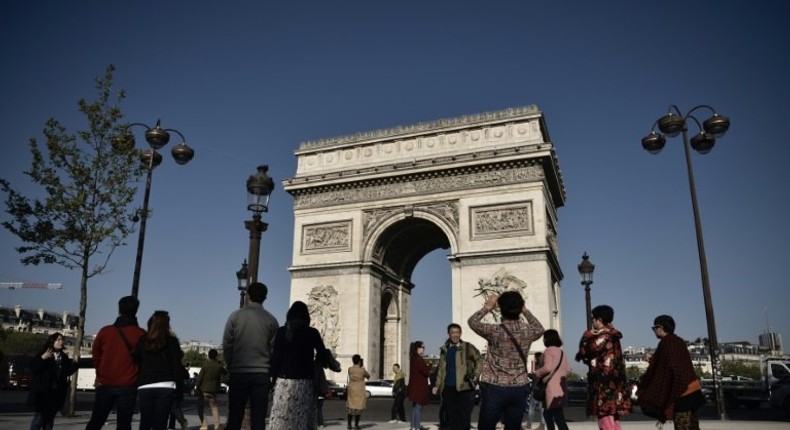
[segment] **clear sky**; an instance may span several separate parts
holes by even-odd
[[[40,138],[44,122],[53,116],[73,130],[85,125],[75,106],[78,98],[95,96],[93,81],[110,63],[116,66],[115,84],[129,95],[122,107],[128,122],[156,123],[181,131],[197,153],[190,164],[178,167],[168,155],[154,174],[141,284],[141,323],[156,309],[168,309],[180,338],[219,342],[227,315],[238,306],[235,274],[248,251],[245,181],[259,164],[268,164],[276,185],[262,242],[260,279],[271,287],[267,306],[282,322],[288,305],[293,227],[293,201],[279,183],[297,173],[294,152],[303,141],[532,104],[544,111],[567,189],[567,205],[559,209],[560,263],[565,276],[562,286],[563,335],[572,351],[584,327],[584,295],[576,268],[586,250],[596,266],[592,305],[607,303],[616,308],[615,323],[624,333],[625,346],[655,345],[649,326],[657,313],[673,314],[681,336],[692,339],[707,336],[694,226],[681,140],[676,138],[657,156],[644,152],[639,141],[672,103],[684,110],[707,103],[731,118],[732,128],[708,155],[693,155],[719,341],[754,341],[767,328],[781,332],[790,343],[790,322],[787,262],[790,146],[783,130],[790,87],[788,2],[663,2],[389,1],[157,1],[115,2],[5,1],[0,4],[0,122],[3,143],[0,175],[27,193],[37,192],[21,173],[30,164],[28,138]],[[78,312],[79,273],[56,266],[24,267],[19,260],[17,239],[0,230],[0,281],[62,282],[62,291],[0,290],[1,305]],[[415,270],[413,329],[436,352],[450,318],[450,270],[443,249],[424,257]],[[108,273],[90,280],[86,331],[91,334],[115,318],[117,298],[130,292],[137,236],[113,255]]]

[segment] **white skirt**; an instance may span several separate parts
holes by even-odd
[[[312,379],[286,379],[278,378],[275,385],[273,403],[267,427],[270,430],[315,430],[317,426],[317,397]]]

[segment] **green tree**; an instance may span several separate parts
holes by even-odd
[[[745,376],[757,380],[761,380],[761,373],[759,365],[748,364],[740,360],[721,360],[721,373],[723,377],[736,376]]]
[[[0,330],[0,350],[6,355],[34,355],[41,349],[45,340],[45,336],[29,332],[20,332],[12,330]]]
[[[200,353],[196,350],[190,350],[185,352],[183,359],[183,363],[185,366],[196,367],[202,367],[207,359],[206,355]]]
[[[133,230],[139,214],[131,205],[136,193],[136,183],[142,171],[128,126],[121,122],[123,116],[118,104],[126,97],[122,90],[113,97],[112,82],[114,66],[109,65],[103,76],[95,79],[98,98],[94,101],[79,100],[78,108],[87,121],[87,128],[71,133],[56,119],[50,119],[45,123],[43,134],[46,141],[43,149],[34,137],[29,142],[32,158],[31,168],[23,173],[34,183],[41,187],[41,196],[29,197],[14,189],[6,179],[0,179],[0,187],[7,195],[6,212],[12,217],[1,224],[25,244],[15,249],[24,256],[20,260],[24,265],[55,264],[81,271],[79,317],[74,357],[78,359],[84,334],[88,280],[104,271],[114,250],[121,245]],[[71,385],[69,412],[73,416],[76,391],[76,376]]]
[[[569,371],[566,377],[567,379],[573,381],[582,380],[585,379],[581,376],[572,371]]]
[[[626,375],[627,379],[637,379],[642,375],[642,371],[637,366],[633,365],[626,368]]]

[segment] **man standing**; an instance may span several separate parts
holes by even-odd
[[[250,430],[264,430],[270,387],[270,363],[275,333],[279,327],[276,318],[262,307],[262,303],[266,298],[268,290],[264,283],[251,283],[247,289],[248,300],[244,307],[233,312],[229,317],[224,330],[223,339],[223,352],[230,376],[229,383],[228,430],[237,430],[241,428],[245,405],[250,402]]]
[[[529,393],[529,384],[526,356],[529,352],[531,343],[543,335],[544,329],[542,325],[526,307],[523,298],[519,292],[511,290],[498,295],[490,295],[483,307],[469,318],[468,323],[473,331],[488,341],[488,347],[482,374],[480,378],[482,403],[480,409],[479,430],[494,430],[499,419],[503,418],[506,430],[520,430],[522,417],[526,409],[527,397]],[[502,316],[502,324],[487,324],[482,322],[483,318],[498,306]],[[526,321],[519,320],[522,313]]]
[[[214,430],[220,430],[220,419],[216,396],[220,387],[222,375],[228,372],[225,369],[217,359],[219,352],[215,349],[210,349],[208,353],[208,361],[205,362],[196,380],[195,385],[198,391],[198,413],[201,424],[200,430],[207,430],[208,426],[208,422],[204,417],[204,406],[208,402],[214,421]]]
[[[138,368],[131,355],[145,331],[138,326],[136,315],[140,303],[135,296],[125,296],[118,301],[119,315],[114,324],[103,327],[95,337],[92,347],[92,359],[96,371],[94,404],[91,417],[85,430],[100,430],[103,426],[114,406],[117,416],[116,429],[121,430],[130,430],[137,396],[136,384],[138,373]]]
[[[406,392],[405,376],[401,369],[399,364],[395,363],[392,368],[393,374],[393,386],[392,390],[393,398],[393,403],[391,409],[391,419],[388,423],[394,423],[405,422],[405,412],[404,403]]]
[[[441,393],[441,403],[445,413],[447,427],[451,430],[469,430],[471,423],[471,415],[474,404],[474,392],[476,381],[480,374],[482,367],[480,352],[475,346],[461,340],[462,330],[460,324],[452,323],[447,327],[448,339],[440,349],[440,358],[436,383],[432,390],[434,395]]]

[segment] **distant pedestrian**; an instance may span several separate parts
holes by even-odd
[[[412,403],[411,420],[410,429],[415,430],[421,430],[421,415],[422,407],[430,402],[430,394],[428,380],[430,373],[430,368],[423,358],[425,347],[422,341],[411,342],[409,355],[410,359],[410,371],[407,389],[407,394],[409,399]]]
[[[137,387],[138,365],[134,362],[133,353],[145,331],[139,327],[136,316],[139,306],[139,300],[133,296],[124,296],[118,302],[118,316],[113,324],[105,326],[98,332],[92,345],[92,358],[96,374],[93,410],[85,430],[101,430],[114,407],[116,413],[116,430],[130,430],[137,397]]]
[[[575,359],[588,365],[588,395],[586,408],[588,416],[597,416],[599,428],[603,430],[620,430],[620,418],[631,411],[632,403],[626,379],[625,366],[620,340],[622,336],[621,332],[612,325],[614,309],[607,305],[601,305],[591,309],[593,328],[584,332]]]
[[[263,308],[262,304],[266,298],[268,290],[264,284],[256,282],[249,285],[246,293],[249,300],[244,307],[233,312],[229,317],[224,330],[223,339],[223,353],[230,374],[228,404],[228,430],[240,430],[243,418],[245,406],[249,400],[250,410],[250,430],[265,430],[270,387],[270,362],[274,343],[274,339],[278,326],[276,318]]]
[[[314,430],[317,424],[317,399],[315,362],[319,362],[328,366],[330,356],[317,329],[310,327],[310,317],[307,305],[303,302],[295,301],[287,312],[285,325],[276,331],[271,367],[271,376],[276,379],[273,402],[269,420],[269,430],[289,430],[293,429]],[[336,371],[340,370],[338,362]]]
[[[405,412],[404,403],[406,392],[405,376],[399,364],[395,363],[392,368],[393,376],[393,385],[392,389],[393,401],[391,409],[391,419],[388,423],[394,423],[405,422]]]
[[[523,416],[526,409],[529,384],[526,355],[529,354],[531,343],[543,336],[544,328],[534,315],[527,309],[523,298],[519,292],[510,290],[498,296],[493,294],[488,297],[483,307],[469,318],[468,323],[471,329],[488,341],[487,353],[484,361],[482,374],[480,378],[482,403],[480,407],[480,418],[477,429],[484,430],[494,430],[499,419],[503,418],[505,430],[520,430]],[[501,310],[502,320],[500,324],[483,324],[482,319],[497,307]],[[525,320],[520,319],[523,314]]]
[[[346,403],[348,424],[347,429],[360,429],[359,423],[361,414],[366,408],[366,388],[365,379],[369,379],[370,375],[365,368],[363,359],[358,353],[352,356],[352,365],[348,370],[347,396]],[[352,428],[352,418],[355,423]]]
[[[658,418],[662,423],[671,418],[674,424],[674,430],[700,430],[697,411],[706,401],[699,381],[695,373],[693,364],[685,341],[681,338],[674,334],[675,328],[675,321],[670,315],[660,315],[654,319],[653,331],[656,337],[660,340],[655,352],[649,361],[648,369],[640,378],[637,384],[638,403],[644,408],[650,407],[664,416]]]
[[[34,415],[30,426],[30,430],[36,430],[40,429],[49,430],[53,428],[55,415],[62,408],[69,386],[68,377],[76,371],[77,367],[76,363],[68,357],[64,349],[64,337],[59,333],[54,333],[48,337],[43,347],[31,360],[29,366],[33,375],[28,399],[34,410]]]
[[[433,389],[433,394],[441,394],[441,405],[445,412],[446,425],[449,430],[470,430],[471,416],[474,405],[474,396],[477,380],[482,370],[481,354],[477,348],[470,343],[461,340],[462,330],[460,324],[452,323],[447,327],[448,338],[441,348],[436,383]]]
[[[543,365],[534,372],[535,379],[546,386],[545,398],[541,399],[544,406],[543,416],[544,416],[547,430],[555,430],[555,423],[559,430],[568,430],[563,408],[568,403],[566,384],[567,376],[570,371],[568,360],[561,348],[563,344],[558,331],[550,328],[543,333],[543,341],[546,348],[543,354]]]
[[[220,420],[220,416],[216,396],[220,389],[222,377],[228,372],[218,360],[218,352],[215,348],[208,351],[208,359],[203,365],[200,372],[197,376],[195,383],[198,397],[198,415],[201,422],[201,430],[208,430],[208,420],[205,419],[204,412],[205,405],[208,404],[214,420],[214,430],[220,430],[221,425]]]
[[[167,428],[168,420],[177,390],[182,390],[184,368],[182,364],[183,354],[179,340],[171,333],[170,318],[167,311],[156,310],[148,321],[148,332],[142,337],[135,350],[134,357],[139,366],[139,372],[137,382],[140,413],[140,430],[163,430]],[[182,421],[182,428],[186,428],[186,421]]]
[[[533,423],[537,423],[537,427],[535,429],[541,429],[545,427],[545,420],[543,417],[543,411],[542,402],[536,399],[531,394],[528,399],[527,428],[529,430],[533,428]],[[534,360],[532,364],[532,372],[543,366],[543,352],[536,352],[534,355]],[[534,381],[531,385],[531,392],[537,385]]]

